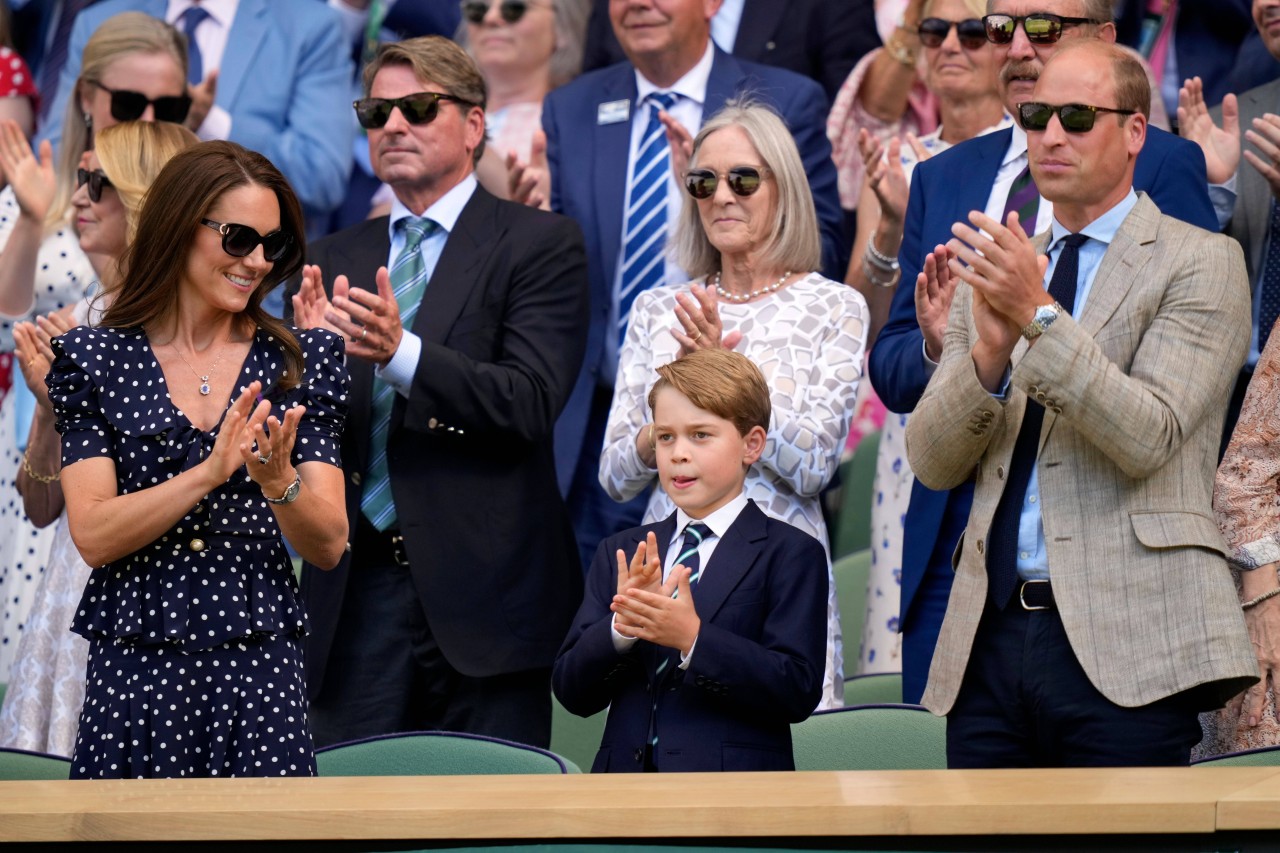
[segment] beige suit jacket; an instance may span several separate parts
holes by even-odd
[[[1242,254],[1236,242],[1163,215],[1142,193],[1101,261],[1080,322],[1063,315],[1030,347],[1022,341],[1015,351],[1007,400],[995,399],[978,381],[972,360],[971,290],[960,283],[952,309],[941,363],[906,428],[908,456],[916,476],[932,489],[952,489],[977,472],[971,516],[954,558],[956,576],[923,701],[935,714],[950,711],[960,687],[987,593],[986,544],[1029,395],[1046,406],[1038,462],[1039,486],[1049,568],[1064,629],[1085,672],[1102,694],[1120,706],[1137,707],[1195,686],[1210,685],[1211,699],[1223,701],[1257,679],[1257,669],[1210,505],[1218,444],[1228,397],[1248,346],[1250,302]],[[1040,236],[1036,249],[1044,251],[1047,235]]]

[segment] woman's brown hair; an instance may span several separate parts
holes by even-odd
[[[275,389],[284,391],[299,384],[304,364],[301,349],[288,327],[261,307],[264,296],[301,268],[304,260],[304,232],[302,211],[294,191],[279,170],[266,158],[233,142],[211,141],[195,145],[174,156],[155,179],[139,213],[136,236],[124,254],[123,275],[115,298],[99,325],[115,328],[138,328],[164,320],[176,310],[180,280],[202,219],[226,192],[245,185],[259,185],[274,192],[280,206],[281,230],[292,237],[292,250],[275,264],[250,296],[242,315],[271,336],[282,350],[286,368]]]

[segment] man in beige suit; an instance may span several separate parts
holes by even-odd
[[[973,509],[955,557],[956,576],[923,703],[948,719],[948,762],[952,767],[1184,765],[1200,735],[1196,712],[1215,707],[1256,679],[1257,671],[1210,508],[1216,453],[1227,397],[1248,345],[1249,292],[1241,252],[1233,241],[1162,215],[1146,196],[1132,192],[1133,165],[1145,139],[1149,87],[1140,65],[1111,45],[1089,40],[1062,49],[1049,61],[1019,119],[1028,132],[1030,167],[1043,196],[1055,203],[1052,230],[1030,241],[1012,214],[1005,226],[977,211],[952,229],[956,238],[928,258],[923,275],[932,292],[958,282],[941,362],[907,428],[908,455],[915,474],[932,489],[952,488],[977,473]]]

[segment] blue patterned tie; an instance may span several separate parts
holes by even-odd
[[[701,573],[699,547],[707,537],[714,535],[709,527],[701,522],[691,522],[686,526],[678,556],[673,564],[673,571],[676,566],[683,566],[690,570],[690,589],[693,590]],[[678,660],[679,651],[674,649],[658,648],[661,657],[656,667],[655,674],[659,679],[671,664]],[[650,748],[656,747],[658,740],[656,729],[656,717],[658,692],[655,688],[650,724]]]
[[[386,446],[395,392],[391,385],[379,378],[375,378],[371,419],[372,430],[370,439],[369,460],[361,502],[362,512],[378,531],[384,531],[396,524],[397,516],[391,491]],[[405,233],[405,245],[390,272],[390,280],[399,309],[402,326],[407,329],[412,327],[428,277],[424,261],[419,246],[439,226],[433,221],[423,218],[406,217],[396,223]]]
[[[993,517],[989,531],[987,547],[987,561],[990,601],[1002,610],[1009,602],[1017,585],[1018,535],[1027,488],[1036,464],[1044,412],[1043,406],[1029,396],[1009,466],[1007,482]],[[1064,245],[1054,269],[1048,292],[1069,315],[1073,312],[1077,288],[1079,265],[1079,247],[1090,238],[1082,234],[1070,234],[1063,239]]]
[[[204,73],[202,55],[195,36],[196,29],[205,20],[211,17],[209,12],[199,6],[193,6],[181,14],[180,19],[182,30],[187,38],[188,52],[188,82],[192,85],[198,85],[202,82]]]
[[[1280,317],[1280,205],[1272,198],[1270,209],[1269,238],[1263,266],[1258,323],[1258,343],[1259,353],[1263,351],[1276,320]]]
[[[654,93],[645,98],[650,106],[649,117],[631,171],[622,250],[623,259],[618,295],[618,346],[623,342],[632,305],[637,295],[661,283],[666,272],[663,260],[667,231],[667,188],[671,167],[669,146],[663,126],[658,117],[660,111],[669,111],[679,97],[671,93]]]

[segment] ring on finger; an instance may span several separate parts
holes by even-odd
[[[367,325],[361,329],[361,334],[357,340],[357,341],[362,343],[365,339],[367,335],[368,329]]]
[[[692,342],[697,342],[702,335],[702,331],[699,329],[695,330],[695,334],[691,337]]]
[[[266,455],[258,454],[257,457],[258,462],[263,465],[267,464],[270,460],[272,455],[272,451],[268,451]]]

